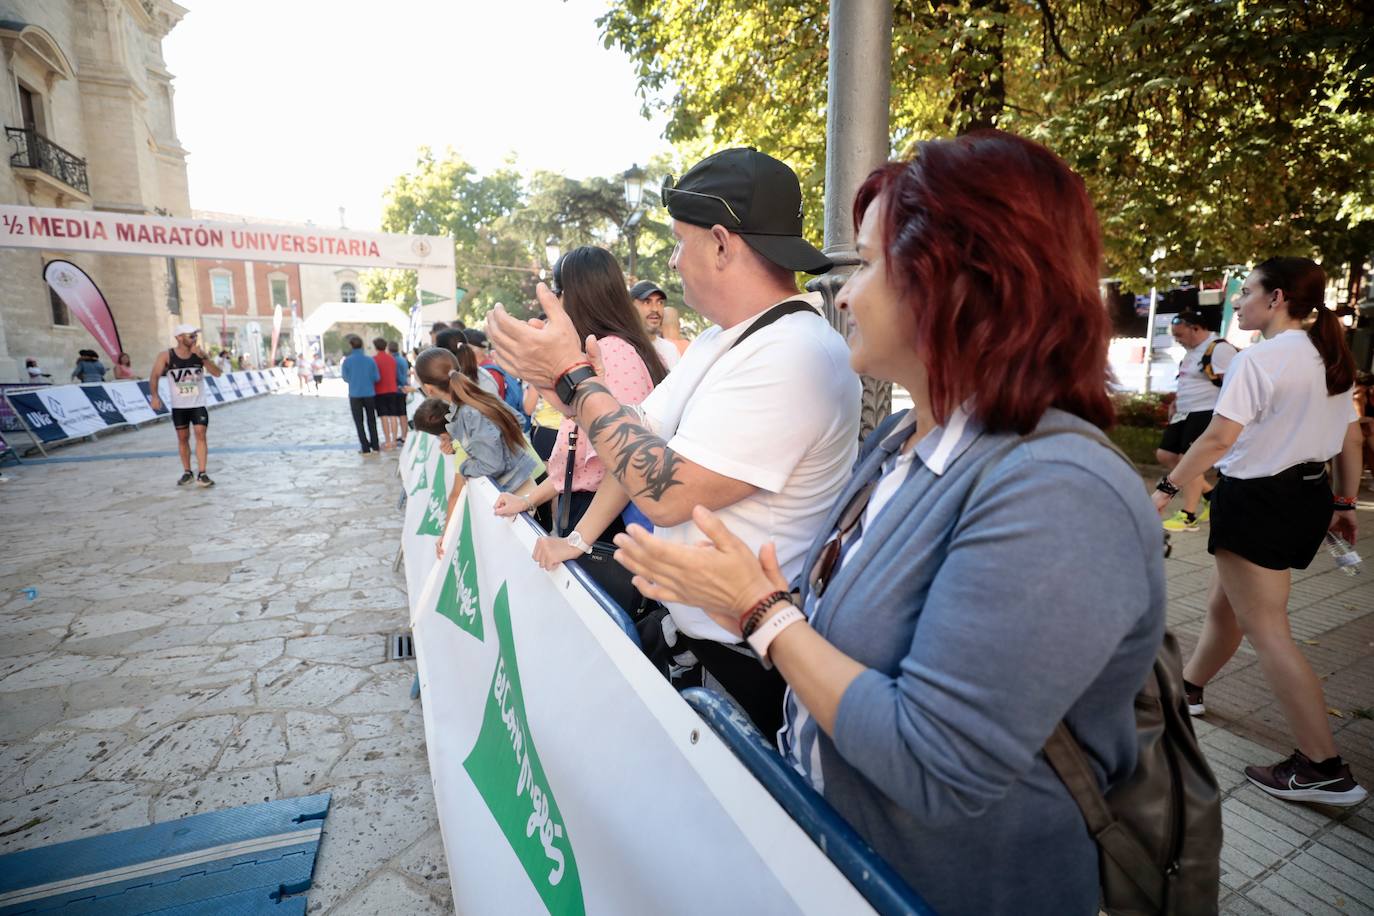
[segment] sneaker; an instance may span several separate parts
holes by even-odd
[[[1183,510],[1179,510],[1172,516],[1162,522],[1163,529],[1167,531],[1198,531],[1198,518],[1190,518]]]
[[[1203,688],[1190,685],[1185,682],[1185,692],[1188,709],[1190,716],[1197,717],[1204,716],[1206,709],[1203,700]]]
[[[200,487],[211,487],[215,485],[213,480],[204,472],[200,472],[197,478],[197,482]]]
[[[195,478],[191,471],[188,470],[183,473],[177,482],[177,486],[183,486],[192,482]]]
[[[1210,520],[1210,515],[1211,503],[1210,499],[1204,498],[1201,501],[1201,510],[1195,518],[1198,523]]]
[[[1356,805],[1367,797],[1367,792],[1355,781],[1347,764],[1343,762],[1334,775],[1321,773],[1312,761],[1296,749],[1290,757],[1274,765],[1265,767],[1251,766],[1244,768],[1248,780],[1266,793],[1285,800],[1308,801],[1343,807]]]

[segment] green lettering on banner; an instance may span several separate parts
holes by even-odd
[[[437,613],[448,619],[480,641],[484,641],[484,635],[480,607],[475,554],[472,537],[469,507],[465,500],[459,541],[448,569],[436,606]]]
[[[429,487],[430,486],[426,467],[422,466],[415,487],[409,493],[413,495]]]
[[[429,535],[442,536],[447,510],[447,495],[444,470],[444,456],[440,454],[429,497],[429,501],[416,532],[417,535]]]
[[[492,607],[492,616],[497,636],[498,658],[477,742],[463,765],[551,915],[586,914],[580,879],[568,834],[539,760],[529,728],[514,646],[506,584],[502,583]]]
[[[427,434],[419,434],[420,438],[413,454],[411,469],[414,469],[417,464],[422,464],[427,461],[432,447],[434,437]]]

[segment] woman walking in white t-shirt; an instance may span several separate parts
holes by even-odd
[[[1261,330],[1264,340],[1237,355],[1228,371],[1211,423],[1170,474],[1161,479],[1153,498],[1162,512],[1172,497],[1215,462],[1221,476],[1212,498],[1212,524],[1208,547],[1217,564],[1202,635],[1184,671],[1191,713],[1203,714],[1202,687],[1232,658],[1243,637],[1248,638],[1293,732],[1298,750],[1276,765],[1246,767],[1247,778],[1265,792],[1280,798],[1349,806],[1367,796],[1336,751],[1320,683],[1292,638],[1287,613],[1292,570],[1308,567],[1329,529],[1353,543],[1356,535],[1355,498],[1359,484],[1359,430],[1350,395],[1356,367],[1338,319],[1322,302],[1326,276],[1317,264],[1306,258],[1282,257],[1260,263],[1247,277],[1236,303],[1236,319],[1243,330]],[[1337,455],[1335,497],[1324,465]],[[1308,331],[1302,325],[1315,309],[1316,317]]]

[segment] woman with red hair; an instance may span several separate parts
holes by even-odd
[[[756,556],[700,506],[693,518],[711,542],[687,547],[663,543],[635,526],[615,541],[645,596],[703,606],[722,626],[746,636],[762,662],[776,666],[789,684],[778,749],[941,914],[1027,912],[1093,914],[1099,901],[1098,853],[1080,811],[1040,750],[1062,720],[1089,755],[1103,791],[1132,774],[1138,753],[1133,703],[1162,641],[1166,598],[1158,520],[1133,468],[1110,450],[1100,431],[1114,419],[1108,395],[1108,319],[1097,292],[1100,245],[1096,218],[1081,180],[1042,145],[991,130],[922,145],[914,161],[882,166],[860,188],[854,208],[860,264],[837,297],[853,318],[851,363],[857,371],[905,385],[915,406],[883,423],[865,442],[851,480],[809,553],[801,583],[784,582],[770,544]],[[1048,524],[1073,507],[1073,525]]]

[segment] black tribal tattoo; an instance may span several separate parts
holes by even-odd
[[[622,405],[615,410],[594,419],[586,429],[593,443],[611,451],[615,458],[606,464],[614,476],[633,496],[659,501],[671,487],[683,484],[677,476],[682,463],[663,439],[644,426],[636,410]],[[572,405],[577,414],[588,397],[596,393],[612,394],[602,383],[592,381],[578,387]],[[629,479],[632,471],[643,480],[643,486],[635,491],[636,483]]]

